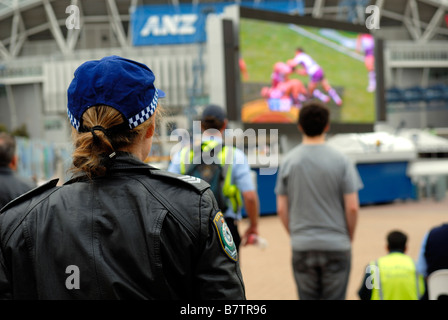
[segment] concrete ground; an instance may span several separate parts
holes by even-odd
[[[424,235],[431,227],[448,221],[448,196],[440,201],[436,201],[431,198],[425,198],[415,201],[396,202],[389,204],[363,206],[360,211],[353,244],[352,269],[348,285],[347,300],[359,300],[357,292],[361,283],[366,264],[371,260],[375,259],[387,253],[385,247],[387,233],[393,229],[400,229],[408,235],[408,254],[417,261],[421,241]],[[241,267],[246,288],[246,296],[248,300],[294,300],[298,299],[291,266],[291,250],[288,235],[276,215],[261,216],[259,229],[260,235],[268,241],[268,246],[264,249],[252,246],[242,247],[240,255]],[[240,228],[241,232],[246,228],[247,220],[243,219]]]

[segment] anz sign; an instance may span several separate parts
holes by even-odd
[[[149,16],[144,26],[140,31],[139,36],[144,37],[153,36],[157,37],[166,36],[176,36],[195,35],[197,30],[196,23],[199,19],[199,14],[177,14],[175,15],[160,15],[162,16],[155,15]]]
[[[236,2],[223,2],[196,4],[162,5],[144,5],[135,7],[131,15],[132,37],[134,46],[194,43],[206,42],[206,23],[207,15],[211,13],[215,14],[219,14],[223,12],[225,7]],[[304,14],[304,0],[265,0],[261,2],[253,0],[242,0],[238,1],[241,6],[279,12]]]
[[[217,14],[222,13],[225,6],[230,4],[215,3],[211,4],[200,4],[196,5],[182,4],[178,6],[163,5],[148,5],[136,7],[135,11],[132,14],[132,37],[134,46],[175,44],[197,43],[206,42],[206,24],[207,14],[212,13]]]

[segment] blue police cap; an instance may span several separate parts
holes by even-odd
[[[105,57],[99,60],[88,61],[79,66],[74,73],[74,78],[70,84],[67,91],[68,103],[68,116],[73,127],[79,132],[82,127],[82,115],[89,108],[96,105],[106,105],[114,108],[120,112],[128,122],[130,130],[144,122],[152,116],[157,106],[159,98],[165,97],[165,93],[154,86],[155,77],[152,71],[144,64],[114,55]]]

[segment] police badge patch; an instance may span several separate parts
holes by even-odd
[[[221,211],[219,211],[215,216],[213,221],[218,233],[222,248],[229,258],[230,258],[234,261],[238,261],[238,256],[236,246],[233,240],[233,237]]]

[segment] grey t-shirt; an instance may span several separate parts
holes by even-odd
[[[289,217],[289,224],[292,248],[296,251],[318,250],[333,251],[340,251],[349,250],[351,246],[346,221],[343,196],[361,190],[363,184],[355,165],[348,157],[332,147],[325,144],[311,145],[300,144],[286,154],[279,168],[275,190],[276,195],[288,195]]]

